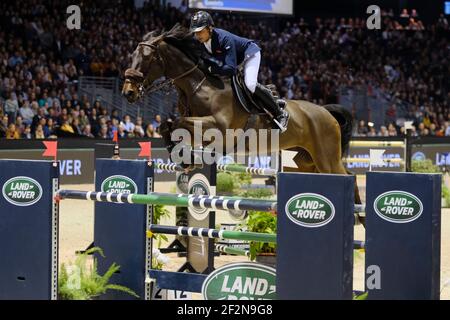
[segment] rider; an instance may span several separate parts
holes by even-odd
[[[274,97],[271,90],[257,83],[258,74],[261,58],[260,48],[254,41],[245,38],[239,37],[225,30],[214,27],[214,23],[210,14],[204,11],[199,11],[192,15],[190,29],[198,40],[203,43],[205,48],[212,57],[208,59],[204,59],[205,63],[209,65],[209,71],[214,74],[231,77],[237,74],[237,66],[244,62],[244,75],[245,85],[252,94],[256,94],[261,98],[265,105],[274,116],[275,123],[279,126],[282,132],[286,130],[289,114],[284,110],[285,102]]]

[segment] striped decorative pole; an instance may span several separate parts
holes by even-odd
[[[232,231],[203,228],[168,226],[151,224],[147,233],[147,237],[152,238],[154,234],[164,234],[185,236],[194,237],[203,237],[219,239],[228,239],[259,242],[276,243],[277,234],[260,233],[252,232]],[[354,242],[354,249],[365,249],[365,242],[356,240]],[[229,248],[231,254],[243,253],[245,250],[233,248],[234,249]],[[231,253],[232,249],[236,253]]]
[[[185,236],[196,237],[204,237],[220,239],[229,239],[249,241],[263,242],[270,243],[276,243],[276,234],[273,234],[250,232],[232,231],[202,228],[184,227],[171,226],[159,225],[150,225],[149,229],[146,236],[151,237],[155,234],[165,234]]]
[[[247,167],[242,165],[236,164],[231,164],[227,165],[217,165],[217,171],[227,172],[248,173],[255,175],[268,176],[276,176],[278,171],[270,168],[259,168]],[[167,164],[165,163],[155,163],[154,165],[155,169],[160,169],[169,172],[183,172],[186,170],[179,165],[172,163]]]
[[[159,193],[154,192],[147,194],[135,194],[113,193],[71,190],[61,190],[57,192],[60,199],[68,199],[89,200],[101,202],[140,204],[165,205],[172,206],[188,207],[219,210],[249,210],[269,212],[276,212],[276,201],[255,199],[249,199],[234,197],[223,197],[213,196],[191,195],[181,194]]]
[[[278,172],[277,170],[269,168],[257,168],[247,167],[242,165],[236,164],[231,164],[227,165],[217,165],[217,171],[228,172],[248,173],[256,175],[269,176],[276,176]]]
[[[165,164],[167,163],[155,163],[154,166],[155,169],[163,170],[169,172],[184,172],[185,170],[184,168],[177,164],[173,163]]]
[[[229,254],[232,255],[245,256],[249,257],[250,255],[250,251],[238,248],[231,247],[226,245],[221,245],[217,244],[216,243],[215,248],[218,252]]]

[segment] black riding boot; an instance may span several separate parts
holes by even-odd
[[[282,132],[286,131],[289,118],[289,114],[284,109],[285,105],[286,105],[285,101],[280,99],[276,99],[273,95],[271,90],[260,84],[257,84],[255,94],[262,102],[267,109],[272,113],[274,122],[281,131]]]

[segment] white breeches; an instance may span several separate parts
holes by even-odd
[[[260,66],[261,56],[260,52],[257,52],[256,54],[251,57],[245,62],[244,69],[244,74],[245,84],[248,89],[253,93],[254,93],[256,88],[258,77],[259,68]]]

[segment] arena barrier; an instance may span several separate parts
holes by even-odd
[[[388,147],[403,148],[403,159],[383,159],[387,164],[392,163],[397,163],[403,165],[404,171],[407,172],[411,172],[411,168],[412,148],[410,140],[411,138],[411,130],[407,129],[406,131],[407,133],[403,141],[391,141],[373,140],[369,141],[365,140],[354,140],[350,141],[350,147],[381,148]],[[342,160],[346,163],[370,163],[370,158],[347,157]]]
[[[278,299],[352,299],[353,273],[354,176],[347,176],[292,173],[279,173],[278,178],[278,193],[277,197],[278,218],[276,288]],[[440,201],[441,176],[433,174],[387,173],[371,172],[367,174],[366,240],[363,244],[366,251],[366,289],[369,293],[369,299],[439,299],[440,271]],[[14,248],[1,265],[0,275],[16,285],[1,293],[3,298],[27,298],[31,291],[29,286],[25,292],[18,272],[29,265],[35,276],[47,283],[35,288],[42,293],[41,299],[53,298],[55,275],[49,280],[48,274],[54,269],[55,254],[43,254],[35,248],[37,238],[49,246],[54,244],[54,213],[58,208],[53,201],[54,170],[36,170],[36,161],[2,161],[2,171],[0,182],[3,190],[8,188],[10,179],[28,177],[37,181],[46,195],[26,207],[9,202],[4,194],[1,200],[2,229],[13,230],[14,234],[28,234],[32,239],[2,235],[2,246]],[[151,205],[138,204],[134,205],[97,202],[94,207],[105,206],[105,218],[103,222],[106,232],[102,234],[99,228],[100,220],[95,220],[95,245],[104,246],[107,242],[99,243],[98,239],[107,239],[116,250],[116,255],[110,259],[122,266],[116,282],[127,286],[127,277],[132,272],[141,287],[151,286],[151,281],[146,281],[147,270],[159,288],[195,292],[199,292],[207,276],[203,274],[154,270],[135,257],[144,256],[151,257],[151,243],[146,231],[151,228]],[[150,176],[142,178],[146,188],[153,178],[153,168],[145,161],[125,161],[130,173],[125,172],[120,164],[123,160],[103,160],[103,164],[109,168],[116,162],[122,176],[139,175],[131,163],[144,163]],[[24,210],[32,213],[45,212],[46,216],[33,223],[16,213]],[[101,183],[110,187],[130,187],[130,182],[122,177]],[[322,208],[318,215],[298,210],[312,210]],[[110,248],[103,248],[107,257],[111,256]],[[103,168],[97,166],[97,176],[101,176]],[[45,265],[49,268],[36,269],[35,265]],[[122,261],[117,259],[121,255],[127,258]],[[129,208],[135,208],[135,212],[130,214]],[[145,188],[136,188],[139,193]],[[14,187],[26,185],[18,183]],[[117,213],[111,210],[115,206]]]
[[[15,300],[19,299],[34,300],[57,299],[58,253],[58,205],[54,198],[59,187],[59,166],[49,161],[13,160],[0,160],[0,185],[2,192],[0,199],[0,300]]]

